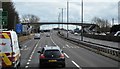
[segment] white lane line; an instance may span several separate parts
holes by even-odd
[[[50,38],[54,44],[54,45],[58,46],[53,40],[51,36],[50,37]]]
[[[30,62],[32,60],[29,59],[28,61]]]
[[[28,66],[25,66],[25,68],[28,68]]]
[[[64,54],[68,59],[69,57],[65,52]]]
[[[39,40],[33,50],[31,54],[29,59],[31,60],[34,53],[36,49],[37,48],[40,41],[41,40]],[[28,64],[28,63],[27,62],[27,64]]]
[[[31,63],[27,62],[27,66],[28,65]]]
[[[72,61],[72,62],[77,68],[82,69],[76,62]]]
[[[66,44],[67,47],[70,48],[70,46]]]
[[[24,50],[22,49],[21,49],[19,50]]]

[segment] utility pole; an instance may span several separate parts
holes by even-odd
[[[58,15],[58,23],[60,23],[60,12]],[[58,24],[58,28],[60,29],[60,24]]]
[[[68,34],[68,29],[69,17],[69,2],[67,0],[67,39],[69,35]]]
[[[114,20],[116,19],[112,18],[112,27],[114,24]]]
[[[62,23],[65,22],[63,21],[64,17],[63,19],[63,14],[64,8],[58,8],[62,10]],[[63,24],[62,24],[62,28],[63,28]]]
[[[62,23],[63,23],[63,7],[62,9]],[[62,24],[62,28],[63,28],[63,24]]]
[[[81,29],[81,41],[83,41],[83,0],[81,2],[81,24],[82,22]]]

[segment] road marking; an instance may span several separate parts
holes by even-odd
[[[50,38],[54,44],[54,45],[58,46],[53,40],[50,35]]]
[[[30,56],[30,60],[31,60],[34,53],[36,49],[37,48],[40,41],[41,40],[39,40],[33,50]],[[29,64],[29,63],[30,62],[26,63]],[[28,67],[29,66],[25,67],[28,68]]]
[[[78,64],[73,61],[72,62],[77,68],[82,69]]]
[[[65,52],[64,54],[68,59],[69,57]]]
[[[19,50],[24,50],[22,49],[21,49]]]
[[[27,62],[27,66],[28,65],[31,63]]]
[[[28,66],[25,66],[25,68],[28,68]]]
[[[70,48],[70,46],[66,44],[67,47]]]
[[[30,62],[32,60],[29,59],[28,61]]]

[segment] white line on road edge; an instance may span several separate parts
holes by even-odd
[[[69,57],[65,52],[64,54],[68,59]]]
[[[82,69],[78,64],[73,61],[72,62],[73,64],[80,69]]]

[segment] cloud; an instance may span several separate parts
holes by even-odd
[[[42,22],[43,21],[47,22],[50,21],[58,21],[58,13],[61,13],[61,10],[58,8],[66,8],[66,0],[62,1],[64,0],[53,0],[50,2],[48,0],[44,0],[44,2],[35,2],[38,0],[34,0],[35,1],[33,2],[13,2],[15,3],[16,9],[20,15],[21,16],[25,14],[33,14],[39,16]],[[84,21],[90,22],[92,18],[96,16],[99,17],[104,18],[110,20],[112,19],[110,18],[117,18],[118,12],[117,13],[118,8],[117,10],[118,6],[117,8],[118,4],[118,0],[114,0],[114,1],[113,0],[109,0],[110,2],[106,2],[107,1],[109,1],[107,0],[106,1],[100,0],[95,0],[95,1],[93,0],[93,2],[88,2],[91,0],[84,0]],[[69,18],[71,19],[68,19],[72,22],[80,21],[81,15],[81,5],[80,0],[70,0],[69,7]],[[66,9],[64,9],[64,21],[66,21]],[[25,0],[28,1],[33,1],[33,0]],[[21,0],[16,0],[19,1],[23,1]],[[37,1],[42,1],[40,0],[39,0]],[[99,2],[96,1],[101,1]],[[112,3],[111,1],[113,1]],[[52,2],[53,1],[55,2]]]

